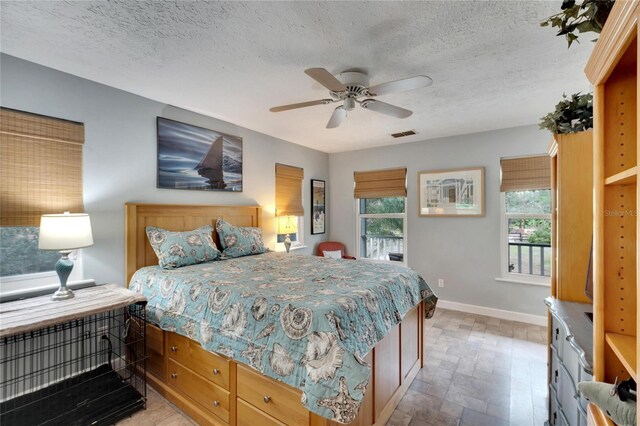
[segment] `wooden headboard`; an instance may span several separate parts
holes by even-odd
[[[146,237],[145,228],[149,226],[155,226],[174,231],[181,231],[192,230],[205,225],[213,225],[215,230],[216,220],[222,219],[236,226],[244,226],[261,227],[262,221],[262,206],[221,206],[199,205],[174,205],[125,203],[125,270],[127,287],[133,274],[143,266],[158,265],[158,260]],[[214,240],[219,248],[220,244],[216,233],[214,231]]]

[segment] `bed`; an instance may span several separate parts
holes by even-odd
[[[126,204],[126,272],[130,288],[147,296],[150,324],[148,329],[149,383],[200,423],[240,425],[258,424],[323,425],[344,424],[363,425],[384,424],[423,364],[423,318],[432,314],[436,299],[427,285],[415,272],[396,264],[267,253],[167,270],[158,267],[155,254],[146,240],[144,229],[149,225],[177,231],[194,229],[203,225],[214,225],[218,218],[239,226],[261,226],[261,207],[239,207]]]

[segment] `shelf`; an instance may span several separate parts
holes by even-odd
[[[614,333],[605,333],[605,339],[613,351],[633,378],[633,379],[637,381],[636,356],[636,337]]]
[[[637,174],[638,170],[637,166],[635,166],[609,177],[605,178],[605,185],[616,185],[636,183],[637,179]]]
[[[589,403],[587,407],[588,424],[591,424],[595,426],[615,426],[615,424],[593,403]]]

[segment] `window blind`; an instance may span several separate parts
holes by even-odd
[[[276,164],[276,216],[304,216],[304,209],[302,199],[302,184],[304,176],[304,169],[282,164]]]
[[[406,168],[394,168],[396,169],[377,170],[373,171],[355,172],[354,177],[355,184],[354,191],[354,198],[361,198],[399,197],[407,197],[406,180]]]
[[[546,155],[540,155],[538,156],[533,156],[514,158],[504,158],[500,160],[501,168],[501,184],[500,188],[501,192],[520,191],[542,189],[550,189],[551,183],[550,158]]]
[[[39,226],[41,214],[69,212],[83,212],[82,159],[82,149],[84,141],[84,128],[83,124],[2,108],[0,110],[0,226]]]

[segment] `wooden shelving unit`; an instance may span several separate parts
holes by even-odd
[[[605,177],[605,186],[615,185],[634,184],[637,182],[637,174],[638,170],[636,165],[621,172],[609,177]]]
[[[605,338],[606,342],[618,358],[622,363],[624,367],[637,382],[637,370],[636,347],[636,338],[637,337],[614,333],[606,333]]]
[[[585,70],[587,76],[594,86],[594,236],[593,261],[594,295],[594,379],[611,383],[631,377],[637,380],[637,354],[640,343],[637,338],[638,274],[638,140],[637,127],[638,117],[637,98],[638,45],[637,41],[639,0],[616,2],[596,45]],[[606,417],[596,406],[589,406],[589,422],[598,425],[605,424]]]

